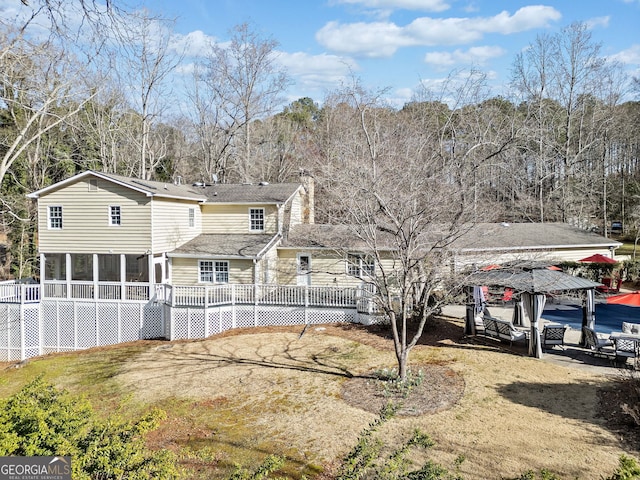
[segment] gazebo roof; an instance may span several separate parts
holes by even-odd
[[[470,275],[465,283],[468,285],[477,285],[500,286],[512,288],[516,291],[534,293],[546,293],[575,290],[585,290],[594,288],[602,284],[584,278],[571,275],[565,273],[544,268],[530,269],[511,269],[497,268],[495,269],[475,272]]]

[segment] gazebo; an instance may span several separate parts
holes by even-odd
[[[529,355],[538,358],[542,357],[539,323],[546,301],[546,294],[571,291],[586,291],[584,304],[583,325],[593,328],[595,321],[595,288],[601,284],[587,279],[542,267],[529,268],[525,267],[502,267],[488,270],[480,270],[469,275],[465,284],[469,287],[485,286],[504,287],[513,289],[515,293],[520,293],[525,310],[530,321],[529,350]],[[475,334],[475,303],[468,302],[466,311],[465,334]]]

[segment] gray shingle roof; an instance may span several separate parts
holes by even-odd
[[[262,234],[202,234],[197,237],[169,253],[169,256],[185,256],[212,257],[241,257],[251,259],[257,257],[278,236]]]
[[[218,184],[197,188],[207,196],[207,203],[258,203],[279,204],[283,203],[287,200],[300,188],[300,184],[288,183],[281,183],[277,184]]]
[[[287,248],[304,248],[327,249],[343,249],[364,250],[367,248],[365,243],[354,234],[353,227],[345,225],[315,224],[299,224],[291,227],[286,239],[282,242],[281,246]]]
[[[488,223],[481,223],[472,227],[470,231],[454,242],[452,247],[463,250],[472,251],[511,249],[558,248],[562,247],[593,246],[605,247],[610,246],[620,246],[620,242],[562,223],[514,223],[510,224]]]
[[[268,184],[218,184],[203,186],[199,184],[175,184],[171,182],[162,182],[137,179],[115,174],[91,171],[86,171],[82,173],[30,194],[28,196],[32,198],[37,198],[50,192],[88,176],[97,176],[145,193],[150,196],[181,199],[210,203],[249,204],[282,204],[292,196],[302,186],[292,183]]]
[[[511,224],[481,223],[470,227],[470,230],[452,242],[451,248],[461,251],[492,251],[522,249],[537,249],[586,247],[590,246],[605,247],[622,245],[617,241],[561,223],[517,223]],[[316,225],[297,225],[291,228],[287,239],[283,243],[283,247],[312,248],[331,248],[354,249],[363,248],[364,244],[353,233],[353,228],[345,225]],[[435,242],[440,236],[435,227],[433,230],[425,233],[425,238],[434,237],[425,243]],[[388,238],[386,244],[391,248],[394,242]]]
[[[176,185],[170,182],[160,182],[134,179],[112,174],[101,174],[137,189],[143,189],[154,195],[163,196],[177,196],[189,198],[206,199],[206,203],[283,203],[291,197],[300,186],[299,184],[285,183],[271,184],[267,183],[257,184],[215,184],[203,186],[199,184],[185,185],[186,184]]]

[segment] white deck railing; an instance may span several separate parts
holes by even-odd
[[[149,283],[98,282],[76,281],[44,281],[42,295],[39,284],[26,284],[7,282],[0,284],[0,303],[34,303],[43,298],[73,299],[103,301],[146,301],[150,299],[167,303],[172,306],[184,306],[203,307],[227,305],[269,305],[323,307],[356,308],[363,312],[372,311],[372,294],[365,289],[355,287],[233,284],[184,286],[180,285],[156,285],[154,295],[149,296]]]
[[[323,287],[276,285],[259,285],[225,284],[226,285],[202,286],[165,286],[163,300],[173,306],[215,306],[233,304],[248,304],[298,306],[311,306],[355,308],[359,294],[359,289],[355,287]]]
[[[40,285],[36,284],[17,283],[17,282],[10,281],[0,283],[0,303],[36,303],[40,301]]]

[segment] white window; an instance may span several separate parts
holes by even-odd
[[[229,279],[229,261],[209,261],[201,260],[199,263],[199,281],[202,283],[228,283]]]
[[[63,214],[62,206],[48,206],[48,221],[49,229],[63,229],[63,223],[62,212]]]
[[[119,206],[109,206],[109,225],[113,226],[117,226],[121,225],[121,207]]]
[[[194,208],[189,208],[188,211],[188,221],[189,227],[195,227],[195,212]]]
[[[249,212],[250,218],[250,231],[264,231],[264,217],[265,213],[264,208],[251,208]]]
[[[199,261],[199,281],[202,283],[213,283],[214,279],[214,262],[210,261]]]
[[[228,261],[215,261],[215,279],[216,283],[229,283],[229,265]]]
[[[347,274],[351,276],[362,278],[363,277],[374,277],[375,265],[372,257],[359,254],[347,254]]]

